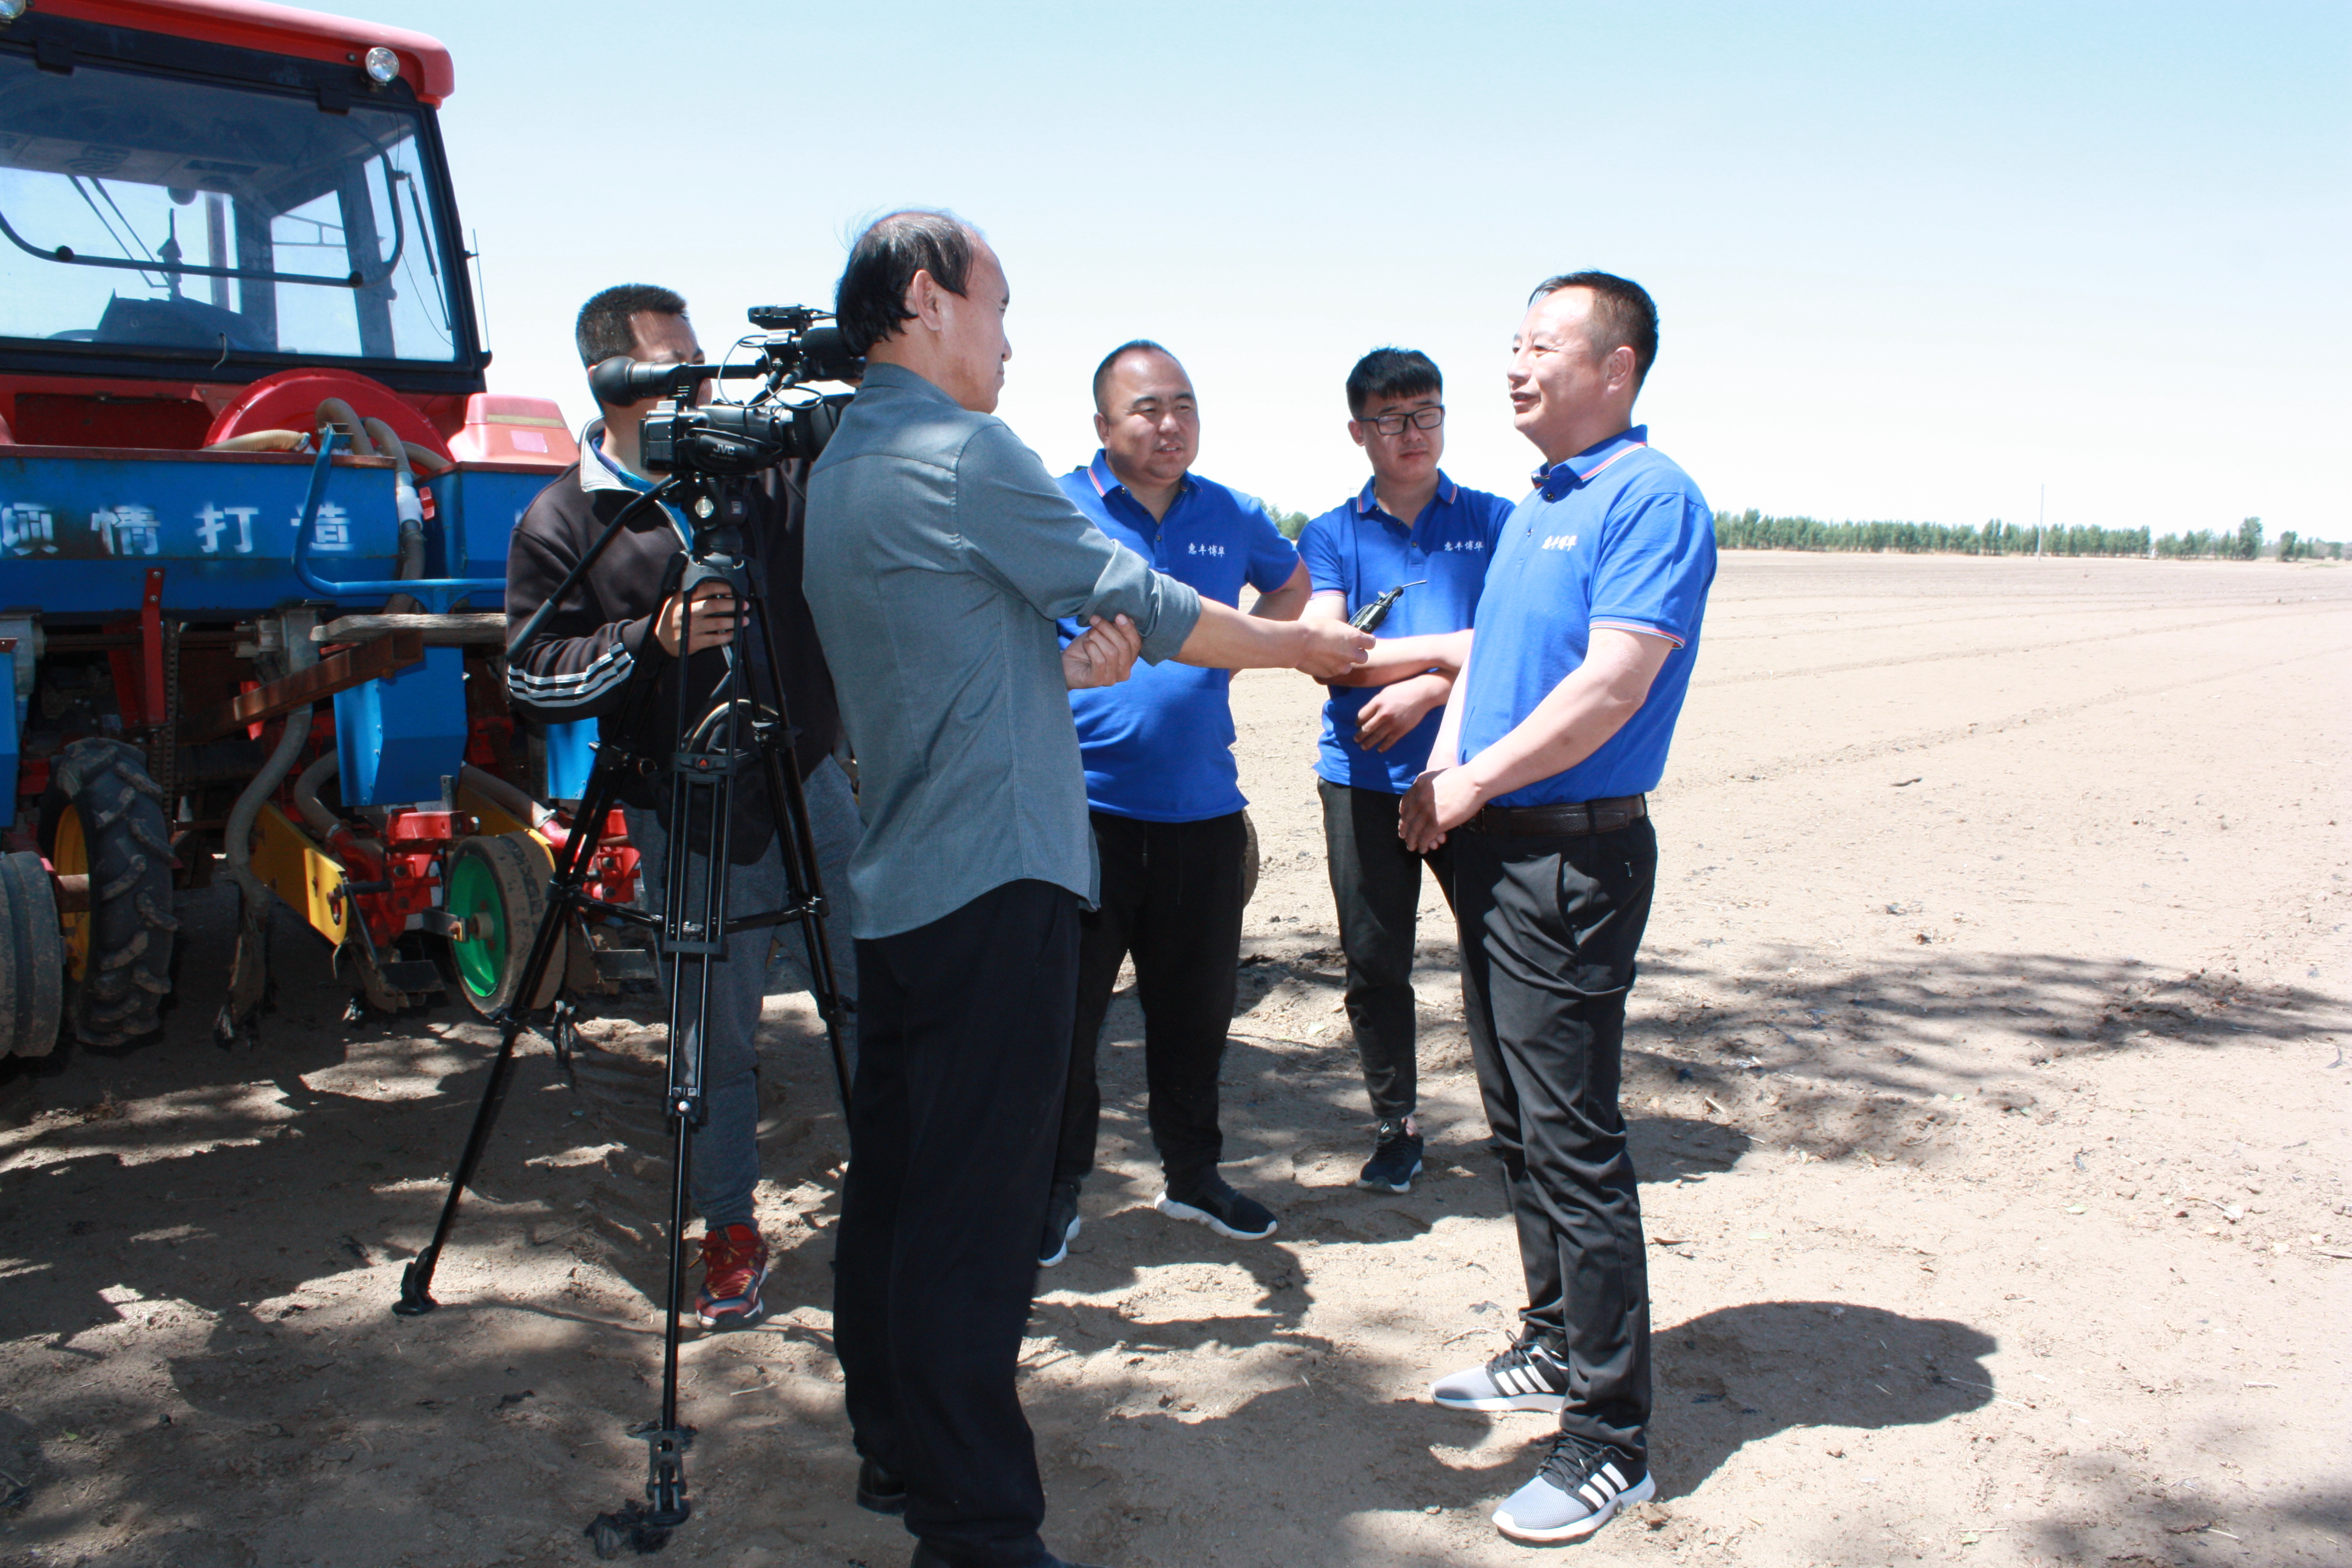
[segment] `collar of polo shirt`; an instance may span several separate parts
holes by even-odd
[[[1376,494],[1378,480],[1377,477],[1367,480],[1356,500],[1356,511],[1360,516],[1368,516],[1381,510]],[[1438,482],[1433,500],[1450,506],[1454,502],[1457,486],[1441,468],[1437,477]],[[1410,530],[1416,520],[1397,520]]]
[[[1108,499],[1113,492],[1127,492],[1128,489],[1118,478],[1108,463],[1106,450],[1098,448],[1087,470],[1097,494]],[[1189,469],[1178,481],[1176,492],[1179,496],[1189,493],[1196,487]]]
[[[1531,479],[1546,501],[1557,501],[1571,490],[1589,482],[1601,471],[1632,451],[1646,447],[1646,426],[1635,426],[1556,464],[1538,467]]]

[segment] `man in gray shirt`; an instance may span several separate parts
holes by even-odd
[[[943,214],[906,211],[879,219],[856,241],[835,301],[848,346],[867,357],[865,381],[810,479],[804,586],[857,759],[865,834],[848,879],[861,983],[859,1060],[850,1114],[851,1157],[836,1249],[835,1341],[861,1465],[858,1500],[906,1517],[919,1543],[912,1568],[1057,1568],[1039,1536],[1044,1497],[1013,1374],[1034,1279],[1075,1009],[1079,911],[1097,892],[1094,843],[1066,689],[1123,679],[1135,657],[1224,668],[1296,668],[1326,679],[1360,663],[1371,639],[1339,622],[1268,622],[1201,597],[1109,540],[1070,503],[1039,459],[992,416],[1010,352],[1003,325],[1009,297],[996,256],[971,226]],[[1091,630],[1066,651],[1055,634],[1058,617],[1086,620]]]

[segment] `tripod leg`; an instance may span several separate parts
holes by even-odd
[[[614,790],[611,767],[601,759],[583,803],[597,806],[596,814],[577,821],[555,870],[546,914],[535,935],[515,994],[497,1016],[501,1034],[486,1088],[455,1171],[431,1242],[404,1268],[401,1295],[392,1310],[399,1316],[420,1316],[438,1306],[429,1292],[441,1252],[453,1227],[463,1193],[471,1184],[510,1086],[515,1045],[527,1021],[528,999],[536,995],[558,940],[577,903],[583,869],[591,863]]]
[[[800,921],[813,997],[825,1026],[837,1095],[845,1123],[850,1112],[852,1077],[845,1041],[842,1001],[821,914],[824,899],[817,851],[805,792],[797,764],[787,766],[777,747],[768,747],[762,757],[769,798],[777,816],[790,900],[809,910]],[[755,601],[746,612],[767,652],[767,669],[772,674],[782,668],[765,607]],[[779,681],[772,696],[784,734],[790,735],[789,712]]]
[[[688,1173],[694,1127],[690,1116],[674,1113],[675,1136],[668,1254],[661,1405],[658,1420],[635,1431],[649,1444],[646,1523],[657,1528],[674,1528],[689,1519],[693,1508],[687,1492],[682,1457],[691,1442],[692,1431],[680,1426],[677,1410],[685,1236],[688,1215]]]
[[[536,993],[570,907],[568,902],[552,901],[524,966],[521,986],[501,1014],[499,1046],[491,1064],[489,1078],[455,1172],[432,1240],[404,1270],[401,1297],[392,1309],[398,1315],[417,1317],[437,1306],[429,1290],[441,1251],[452,1228],[463,1194],[473,1179],[511,1084],[515,1044],[525,1025],[525,1000]]]
[[[844,1036],[844,1010],[824,924],[826,917],[814,910],[823,900],[814,839],[803,785],[796,767],[785,768],[772,756],[769,757],[770,786],[786,805],[780,833],[787,837],[784,856],[788,889],[794,902],[809,902],[812,911],[800,921],[814,997],[825,1026],[835,1086],[845,1122],[850,1111],[851,1074]]]
[[[521,1025],[511,1017],[501,1030],[499,1049],[491,1064],[490,1075],[449,1187],[432,1240],[404,1269],[401,1296],[392,1309],[396,1315],[419,1316],[438,1307],[429,1289],[443,1247],[453,1226],[462,1194],[472,1180],[507,1094],[511,1077],[514,1046]],[[528,978],[536,984],[537,970],[528,971]]]

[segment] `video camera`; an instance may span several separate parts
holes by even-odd
[[[679,472],[722,477],[749,475],[793,458],[814,460],[828,440],[851,394],[815,395],[793,401],[786,396],[815,381],[856,381],[863,375],[863,360],[848,353],[830,313],[805,306],[764,306],[748,311],[751,323],[766,331],[742,338],[735,346],[756,356],[745,363],[698,363],[646,364],[620,355],[601,362],[590,371],[590,386],[601,402],[616,407],[659,398],[641,426],[641,462],[648,473]],[[698,388],[706,381],[755,377],[765,384],[745,401],[697,404]]]

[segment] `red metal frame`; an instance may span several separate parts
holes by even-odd
[[[149,726],[163,725],[168,714],[168,696],[165,680],[161,605],[165,573],[162,567],[152,567],[146,571],[140,618],[142,664],[143,675],[143,721]]]
[[[400,58],[401,73],[423,102],[436,106],[454,90],[454,62],[447,47],[430,36],[371,22],[323,15],[257,0],[34,0],[35,8],[44,14],[311,59],[359,64],[367,48],[380,45],[392,48]]]

